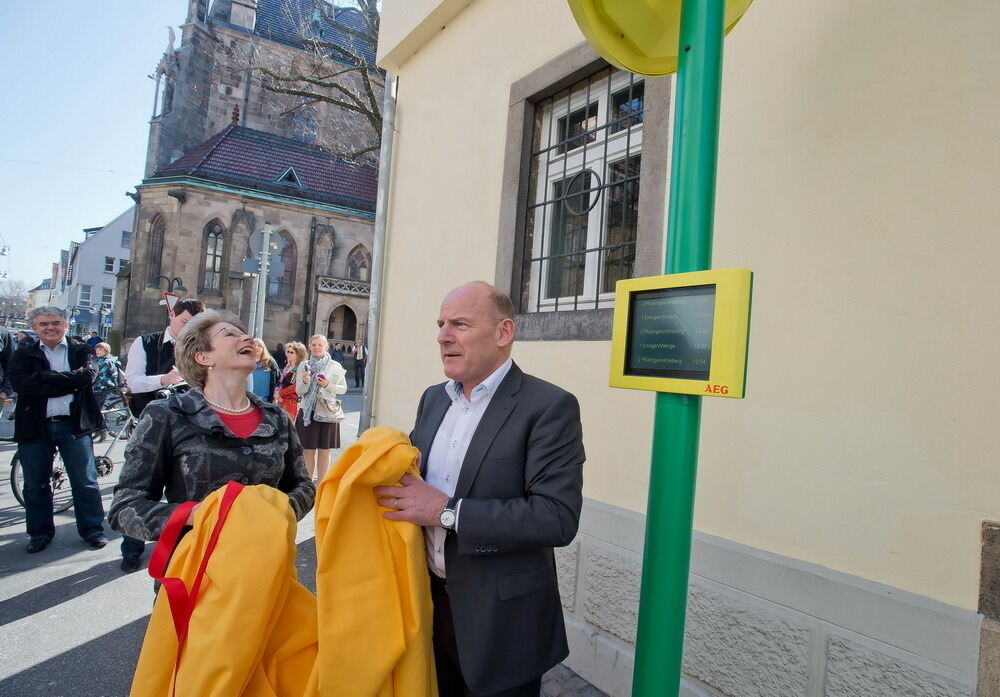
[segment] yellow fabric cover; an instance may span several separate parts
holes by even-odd
[[[371,489],[394,484],[407,472],[419,477],[418,453],[405,434],[385,426],[367,429],[338,459],[318,488],[315,515],[316,528],[319,637],[322,650],[319,682],[321,695],[410,696],[434,696],[437,692],[431,637],[432,610],[422,528],[407,522],[386,520]]]
[[[319,487],[316,506],[317,598],[298,582],[295,566],[295,518],[284,493],[264,485],[245,487],[233,504],[209,564],[191,620],[176,679],[176,690],[172,684],[177,641],[166,593],[161,590],[152,613],[130,693],[132,697],[429,697],[437,694],[431,642],[432,610],[421,529],[413,524],[385,520],[371,488],[396,483],[406,471],[416,474],[417,451],[400,431],[383,427],[369,430],[343,454]],[[207,497],[195,514],[194,527],[177,545],[166,575],[181,578],[190,589],[216,521],[223,488]]]

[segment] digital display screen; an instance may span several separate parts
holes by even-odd
[[[630,297],[628,331],[626,339],[624,375],[701,380],[709,380],[716,295],[716,286],[713,284],[631,292]]]

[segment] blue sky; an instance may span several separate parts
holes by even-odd
[[[0,1],[0,26],[4,27],[4,41],[0,43],[0,209],[5,220],[0,224],[0,243],[10,246],[10,256],[0,258],[0,269],[31,288],[50,274],[51,264],[71,240],[83,240],[82,229],[107,224],[132,203],[123,193],[141,182],[155,85],[149,78],[167,45],[167,26],[184,22],[186,0],[33,0],[29,2]]]

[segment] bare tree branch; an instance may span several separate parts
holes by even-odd
[[[382,94],[385,82],[384,72],[374,64],[374,52],[377,45],[380,18],[376,0],[354,0],[350,7],[335,7],[322,0],[314,0],[311,15],[303,16],[301,4],[295,0],[284,0],[282,11],[288,25],[295,27],[301,42],[301,50],[296,52],[259,36],[233,41],[228,47],[221,42],[217,54],[237,73],[249,74],[267,93],[266,107],[279,116],[296,118],[295,131],[336,155],[352,161],[375,164],[381,143],[382,111]],[[341,44],[330,40],[334,34],[345,38]]]

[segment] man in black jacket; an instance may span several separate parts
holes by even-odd
[[[402,486],[376,487],[379,503],[390,509],[385,518],[413,522],[424,527],[434,611],[433,639],[440,697],[539,697],[542,674],[569,655],[552,548],[569,544],[576,534],[582,503],[582,467],[585,457],[578,401],[570,392],[525,373],[510,359],[516,330],[511,299],[492,285],[476,281],[455,289],[444,298],[438,318],[438,341],[446,382],[427,388],[420,401],[411,440],[422,454],[421,479],[408,474],[401,479]]]
[[[131,406],[132,413],[138,419],[147,405],[161,395],[160,389],[178,384],[183,381],[174,364],[174,348],[176,341],[187,322],[204,310],[204,303],[193,299],[179,299],[168,313],[169,323],[165,330],[142,335],[133,341],[128,353],[125,368],[126,383],[132,393]],[[141,568],[141,560],[145,547],[145,541],[124,535],[121,544],[122,561],[119,568],[126,573],[133,573]]]
[[[32,311],[29,316],[32,328],[38,334],[39,342],[21,345],[8,362],[10,379],[18,396],[15,412],[15,438],[23,469],[27,532],[30,539],[26,552],[35,553],[44,550],[55,535],[51,483],[54,454],[58,448],[71,484],[78,533],[92,548],[103,548],[108,541],[103,531],[104,512],[96,476],[91,433],[103,426],[103,419],[91,386],[97,371],[95,351],[85,343],[68,340],[66,336],[68,325],[65,311],[58,307],[44,306]]]

